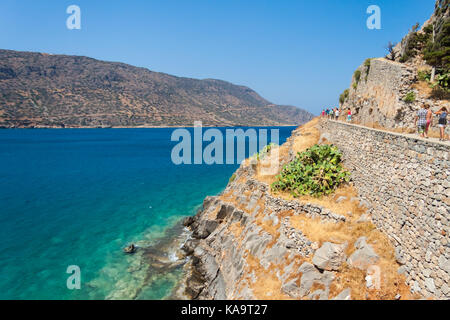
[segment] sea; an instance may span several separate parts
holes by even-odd
[[[0,129],[0,299],[48,299],[52,300],[93,299],[170,299],[183,274],[182,262],[173,249],[174,238],[180,238],[179,245],[188,234],[180,222],[184,217],[195,215],[206,196],[216,195],[223,191],[239,163],[227,164],[174,164],[172,151],[181,141],[172,139],[175,128],[105,129]],[[252,128],[258,133],[272,129],[279,129],[279,144],[285,141],[295,127],[271,127],[267,128]],[[137,247],[136,254],[124,254],[123,248],[133,242]],[[224,133],[229,128],[215,128]],[[185,129],[194,136],[193,128]]]

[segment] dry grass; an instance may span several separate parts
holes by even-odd
[[[263,161],[258,162],[256,169],[256,179],[269,185],[276,181],[276,177],[279,173],[282,167],[278,167],[278,170],[272,174],[266,174],[268,168],[276,166],[284,160],[288,159],[291,148],[295,153],[304,151],[309,148],[318,143],[320,136],[320,132],[317,126],[321,118],[317,117],[304,125],[294,130],[293,134],[300,133],[300,135],[290,139],[290,140],[281,146],[274,152],[270,152],[268,158]],[[292,146],[290,146],[290,142],[292,142]]]
[[[419,81],[411,86],[413,87],[411,88],[417,89],[421,95],[427,98],[430,98],[432,94],[432,90],[433,91],[428,82],[424,81]]]
[[[358,238],[363,236],[367,237],[367,241],[373,248],[380,258],[377,264],[381,271],[381,281],[380,290],[368,290],[366,287],[365,277],[366,273],[356,268],[352,268],[345,263],[340,271],[336,273],[336,277],[330,289],[330,296],[334,297],[346,288],[351,288],[352,295],[352,299],[365,299],[392,300],[399,292],[405,300],[413,298],[409,293],[409,288],[405,285],[405,280],[403,276],[398,275],[397,270],[399,266],[395,260],[393,247],[385,234],[381,232],[370,222],[362,223],[356,223],[357,215],[350,220],[341,223],[323,222],[319,219],[306,218],[305,216],[293,216],[290,221],[293,227],[302,231],[309,239],[320,243],[320,245],[327,241],[335,243],[348,243],[346,254],[349,256],[355,251],[354,244]]]
[[[259,259],[247,252],[247,274],[254,274],[256,282],[249,281],[251,289],[256,299],[261,300],[292,300],[292,298],[283,292],[281,288],[282,284],[281,280],[276,276],[277,271],[277,267],[272,264],[270,266],[268,269],[264,269],[261,265]]]
[[[320,132],[317,126],[321,118],[317,117],[312,120],[306,124],[298,128],[296,131],[300,131],[301,135],[296,137],[293,142],[292,149],[295,153],[304,151],[308,148],[313,146],[313,145],[317,144],[320,137]]]
[[[365,208],[359,206],[359,202],[355,201],[351,201],[351,198],[357,197],[357,193],[353,186],[349,184],[347,184],[339,187],[332,195],[324,196],[318,198],[310,196],[301,196],[297,198],[293,197],[290,193],[286,192],[281,192],[271,193],[275,196],[281,198],[285,200],[293,201],[297,201],[306,204],[313,204],[324,207],[331,210],[336,213],[341,215],[348,216],[348,212],[358,216],[362,214],[365,210]],[[336,201],[340,196],[345,196],[347,199],[338,203]]]

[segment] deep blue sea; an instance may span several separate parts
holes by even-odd
[[[170,140],[173,129],[14,129],[0,130],[0,299],[162,299],[168,296],[179,278],[181,270],[176,270],[170,274],[158,277],[136,255],[124,255],[122,248],[132,242],[142,246],[150,245],[165,235],[183,217],[195,214],[205,196],[217,194],[223,190],[238,165],[174,165],[171,160],[171,150],[177,143]],[[68,290],[66,280],[71,275],[65,272],[70,265],[79,266],[81,273],[81,290]],[[295,127],[280,127],[280,143],[284,142]]]

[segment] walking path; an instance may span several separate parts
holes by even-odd
[[[439,138],[423,138],[419,136],[419,134],[398,133],[393,131],[377,129],[358,124],[350,123],[343,121],[329,120],[328,118],[328,121],[337,122],[343,124],[369,129],[376,131],[383,132],[387,132],[393,134],[393,135],[402,136],[406,137],[423,141],[430,142],[443,145],[448,146],[450,147],[450,142],[449,140],[445,141],[439,141]]]

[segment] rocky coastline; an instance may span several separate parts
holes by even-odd
[[[370,205],[355,194],[346,191],[347,195],[337,194],[324,202],[305,201],[272,194],[269,184],[260,180],[258,164],[246,161],[239,168],[224,191],[219,195],[205,198],[202,209],[193,217],[184,218],[183,224],[193,232],[182,248],[187,260],[184,269],[185,274],[177,290],[177,297],[203,300],[218,299],[222,300],[245,299],[344,299],[409,299],[413,297],[402,275],[396,272],[400,266],[395,260],[394,250],[386,235],[376,229],[367,210]],[[298,141],[318,131],[317,122],[313,122],[294,131],[292,136],[281,148],[282,164],[294,158]],[[378,284],[375,273],[381,271],[383,275],[382,285]],[[327,143],[323,137],[314,142]],[[334,204],[328,206],[327,201]]]

